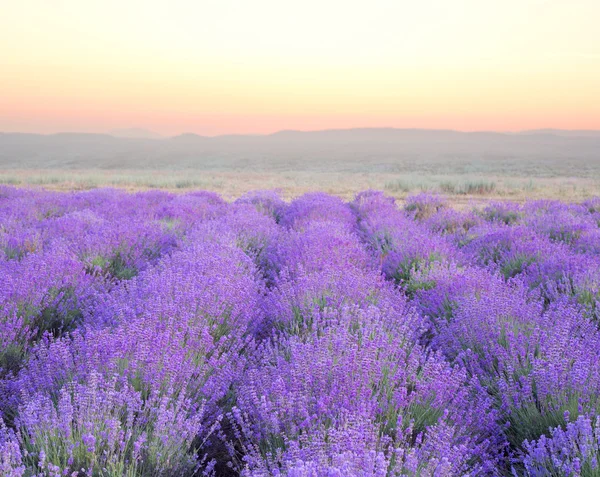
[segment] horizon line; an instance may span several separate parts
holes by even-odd
[[[188,131],[184,131],[174,135],[163,135],[150,129],[133,127],[129,128],[118,128],[108,131],[87,132],[83,131],[60,131],[52,133],[16,131],[0,131],[0,134],[29,135],[42,136],[75,135],[106,136],[121,139],[167,140],[185,136],[194,136],[209,139],[227,137],[268,137],[283,133],[315,133],[366,130],[413,131],[436,132],[447,132],[467,134],[491,134],[516,135],[526,133],[546,133],[550,134],[554,132],[581,133],[600,133],[600,129],[570,129],[549,127],[518,130],[466,130],[446,128],[429,128],[407,127],[403,128],[390,126],[356,126],[358,127],[314,129],[282,129],[267,133],[228,133],[212,135],[206,135]],[[131,136],[121,135],[124,133],[136,131],[149,134],[156,137]]]

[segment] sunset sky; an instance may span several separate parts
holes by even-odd
[[[49,133],[61,131],[104,132],[117,128],[143,127],[167,136],[187,132],[210,135],[229,133],[267,133],[283,129],[314,129],[379,126],[509,131],[535,128],[600,129],[600,0],[371,0],[235,0],[156,1],[118,0],[0,0],[0,130]]]

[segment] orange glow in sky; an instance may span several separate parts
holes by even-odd
[[[146,128],[168,136],[188,132],[211,135],[230,133],[268,133],[283,129],[315,129],[357,127],[408,127],[468,130],[516,130],[551,127],[570,129],[600,129],[600,0],[361,0],[204,0],[186,1],[0,0],[0,130],[49,133],[61,131],[104,132],[118,128]]]

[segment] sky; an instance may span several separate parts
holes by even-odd
[[[146,128],[167,136],[187,132],[209,135],[237,133],[268,133],[284,129],[308,130],[355,127],[396,127],[512,131],[541,128],[600,129],[600,0],[591,0],[211,0],[0,0],[0,131],[52,133],[61,131],[104,132],[120,128]]]

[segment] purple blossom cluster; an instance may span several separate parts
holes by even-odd
[[[600,417],[591,418],[585,415],[581,415],[574,421],[570,420],[570,415],[566,412],[565,417],[566,426],[553,428],[548,435],[543,435],[536,441],[523,443],[527,453],[523,463],[527,473],[533,476],[560,476],[597,475],[600,464]]]
[[[400,205],[380,192],[365,191],[349,203],[323,193],[310,193],[286,203],[273,191],[252,192],[229,204],[213,193],[200,192],[178,195],[157,191],[132,194],[108,189],[87,192],[57,193],[0,187],[0,475],[12,477],[51,476],[242,476],[246,477],[437,476],[594,476],[600,473],[600,199],[577,204],[543,200],[521,204],[494,202],[457,210],[441,196],[420,194]]]
[[[385,199],[372,192],[354,200],[366,244],[388,230],[390,221],[402,223],[410,216],[425,236],[412,235],[430,251],[432,241],[444,237],[452,250],[431,266],[418,268],[403,286],[422,316],[428,320],[430,328],[422,339],[433,349],[442,352],[448,361],[464,367],[493,400],[507,445],[504,453],[505,465],[516,475],[596,475],[589,456],[576,438],[561,438],[563,430],[581,426],[580,417],[594,420],[600,409],[600,393],[598,369],[600,346],[597,310],[599,261],[595,248],[581,243],[593,243],[598,227],[595,208],[591,205],[564,204],[550,201],[534,202],[522,205],[491,203],[483,208],[460,211],[437,205],[435,198],[416,197],[401,210],[386,205],[385,217],[378,215],[375,204]],[[385,258],[381,268],[389,279],[396,279],[393,269],[386,268]],[[395,250],[404,251],[405,245],[396,245],[393,239],[388,241]],[[560,441],[566,447],[559,449],[549,443]]]

